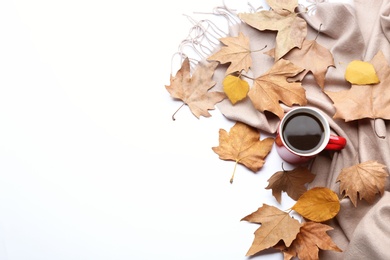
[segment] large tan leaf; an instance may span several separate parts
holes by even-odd
[[[301,195],[307,191],[305,184],[314,181],[315,175],[309,171],[306,167],[299,166],[294,169],[290,171],[281,171],[277,172],[273,175],[272,175],[268,181],[269,183],[266,189],[272,189],[272,194],[280,204],[281,201],[281,192],[284,191],[294,200],[298,200]]]
[[[335,66],[333,56],[331,52],[326,48],[316,42],[316,40],[304,40],[301,49],[297,48],[293,49],[284,56],[284,59],[290,60],[292,63],[305,69],[299,76],[302,78],[309,72],[313,74],[317,84],[323,89],[325,84],[325,78],[327,71],[330,66]],[[274,58],[275,53],[275,49],[272,49],[266,53]]]
[[[288,260],[292,258],[297,256],[301,260],[319,260],[319,249],[324,250],[330,250],[338,252],[342,252],[342,250],[333,242],[331,238],[326,232],[333,229],[333,228],[327,225],[319,223],[313,222],[306,222],[301,226],[300,231],[295,239],[291,245],[287,248],[283,245],[279,245],[274,248],[282,250],[284,255],[284,260]]]
[[[346,196],[348,196],[355,207],[357,206],[357,201],[358,195],[360,200],[363,199],[370,203],[374,202],[377,193],[383,194],[386,181],[388,174],[385,169],[386,166],[375,161],[368,161],[363,163],[359,164],[346,168],[344,168],[337,178],[337,182],[340,182],[340,193],[345,192]]]
[[[207,111],[215,109],[215,104],[223,100],[227,96],[222,92],[208,92],[216,83],[212,79],[215,70],[218,64],[217,62],[198,63],[194,73],[190,76],[190,67],[189,60],[187,57],[183,62],[181,67],[174,77],[171,74],[170,81],[170,85],[165,86],[167,90],[173,98],[182,100],[186,104],[188,105],[192,113],[198,118],[201,116],[209,117],[212,115]]]
[[[219,129],[219,146],[211,148],[213,151],[218,154],[221,160],[230,160],[245,166],[253,172],[257,172],[265,163],[265,158],[269,153],[273,145],[274,139],[270,137],[260,140],[260,131],[241,122],[236,122],[234,126],[230,129],[229,133],[223,129]],[[233,182],[234,172],[230,181]]]
[[[265,204],[256,211],[249,215],[241,219],[252,223],[262,224],[255,232],[255,237],[253,242],[251,246],[246,255],[249,256],[253,255],[263,250],[275,246],[281,239],[288,247],[292,243],[299,231],[301,226],[301,224],[287,213],[278,209],[279,208]]]
[[[327,188],[323,187],[314,187],[303,194],[293,206],[292,209],[299,213],[302,216],[307,219],[317,222],[323,222],[333,218],[337,215],[340,209],[340,203],[337,194],[331,190]]]
[[[297,6],[297,1],[270,1],[270,5],[276,9],[268,11],[262,11],[254,13],[240,13],[239,18],[249,25],[261,31],[268,30],[277,31],[275,51],[275,59],[277,60],[284,56],[287,52],[296,47],[301,48],[303,41],[307,34],[307,24],[305,20],[299,17],[297,13],[293,12],[293,9]],[[294,7],[290,4],[292,3],[296,6]]]
[[[226,71],[226,75],[230,74],[234,72],[240,72],[243,70],[247,72],[252,64],[250,45],[249,38],[244,35],[241,31],[237,37],[226,37],[219,40],[227,46],[222,47],[219,51],[210,56],[207,60],[211,61],[213,60],[218,61],[223,64],[230,63],[230,64]]]
[[[284,111],[279,102],[283,102],[286,106],[291,106],[295,104],[300,105],[306,105],[307,101],[305,91],[300,82],[288,82],[287,79],[295,76],[304,70],[304,69],[295,65],[289,61],[281,59],[275,63],[271,69],[261,76],[255,79],[254,84],[248,93],[248,95],[254,106],[258,110],[262,112],[269,111],[281,118],[284,116]]]
[[[346,121],[350,121],[365,118],[370,118],[374,119],[379,118],[390,120],[390,93],[389,89],[390,83],[390,68],[384,55],[380,50],[371,61],[374,67],[380,81],[378,84],[364,85],[352,85],[351,89],[337,92],[326,91],[325,93],[330,97],[334,104],[336,111],[334,118],[339,119],[343,119]]]

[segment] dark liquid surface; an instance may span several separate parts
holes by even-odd
[[[286,120],[282,130],[283,134],[283,138],[290,149],[300,153],[310,153],[318,148],[322,144],[324,137],[324,130],[323,126],[319,120],[311,114],[305,113],[297,113]]]

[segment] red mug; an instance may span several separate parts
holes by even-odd
[[[287,112],[281,120],[278,127],[277,134],[275,139],[276,149],[280,157],[285,161],[293,164],[304,163],[308,161],[324,150],[333,150],[337,151],[343,149],[346,144],[346,138],[339,136],[330,134],[330,127],[326,118],[320,110],[310,107],[298,107]]]

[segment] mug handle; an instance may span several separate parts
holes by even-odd
[[[346,139],[343,137],[335,135],[330,135],[329,141],[326,147],[325,146],[325,150],[333,150],[337,151],[343,149],[346,145]]]

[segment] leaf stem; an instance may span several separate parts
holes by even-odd
[[[232,176],[231,175],[230,182],[232,185],[233,181],[235,174],[238,162],[237,160],[235,163],[235,164]]]
[[[251,80],[255,80],[255,78],[250,77],[244,74],[239,74],[242,76]]]
[[[174,113],[172,116],[172,120],[175,121],[176,119],[175,120],[175,115],[185,104],[184,102]]]
[[[268,47],[267,46],[266,44],[263,48],[256,50],[250,51],[253,52],[258,52],[263,50]]]

